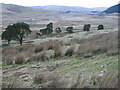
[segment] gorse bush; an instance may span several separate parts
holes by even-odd
[[[41,34],[37,32],[36,34],[38,36],[36,37],[41,36]]]
[[[56,33],[61,33],[62,31],[60,27],[57,27],[55,30]]]
[[[53,23],[49,23],[45,29],[40,29],[40,31],[42,34],[43,35],[48,35],[52,33],[53,31]]]
[[[66,30],[67,32],[72,33],[73,33],[73,27],[67,27]]]
[[[85,26],[84,24],[83,31],[90,31],[91,24],[90,26],[90,24],[86,24]]]
[[[97,28],[99,29],[97,30],[101,30],[105,28],[104,27],[101,23]]]

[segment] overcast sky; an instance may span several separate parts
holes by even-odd
[[[25,6],[37,6],[52,5],[57,5],[72,6],[76,6],[91,7],[108,7],[112,6],[116,4],[118,4],[119,0],[0,0],[0,3],[13,4],[15,4]]]

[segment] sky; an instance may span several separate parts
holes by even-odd
[[[25,6],[38,6],[53,5],[57,5],[72,6],[79,6],[91,8],[94,7],[108,7],[112,6],[116,4],[118,4],[119,0],[0,0],[0,3],[13,4]]]

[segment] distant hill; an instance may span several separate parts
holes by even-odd
[[[102,7],[90,8],[83,7],[77,6],[67,6],[53,5],[48,5],[46,6],[32,6],[35,8],[41,8],[45,10],[58,11],[77,11],[81,12],[92,11],[103,11],[108,8],[104,7]]]
[[[22,6],[11,4],[6,4],[0,3],[1,6],[2,4],[2,11],[1,11],[3,15],[13,15],[11,14],[18,15],[26,15],[33,14],[31,15],[35,14],[39,14],[44,13],[44,14],[50,12],[48,10],[44,10],[41,8],[37,9],[39,8],[35,8]]]
[[[120,13],[120,8],[119,10],[120,4],[118,4],[113,6],[112,6],[106,10],[102,12],[109,14],[107,13]]]
[[[38,23],[38,25],[35,25],[35,22],[44,21],[54,20],[58,19],[59,15],[59,13],[57,12],[46,10],[45,10],[41,8],[37,9],[39,8],[35,8],[22,6],[10,4],[6,4],[0,3],[0,6],[2,6],[2,9],[0,9],[0,15],[2,15],[2,26],[0,23],[0,30],[2,30],[9,24],[11,24],[17,22],[21,22],[21,21],[23,22],[32,23],[31,26],[34,27],[40,27]]]

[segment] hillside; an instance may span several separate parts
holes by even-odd
[[[104,13],[120,13],[120,8],[119,10],[120,4],[112,6],[111,7],[104,11]]]
[[[81,10],[76,7],[69,7],[63,6],[65,7],[59,6],[47,6],[43,7],[39,6],[31,7],[27,7],[9,4],[2,4],[3,13],[3,19],[1,27],[3,27],[3,31],[9,24],[13,24],[18,21],[22,21],[30,25],[30,30],[32,31],[30,35],[25,35],[22,40],[23,40],[23,45],[20,45],[18,38],[11,40],[10,44],[8,44],[7,40],[1,40],[0,50],[2,50],[2,56],[0,59],[1,72],[0,77],[2,77],[2,81],[0,83],[0,87],[9,89],[14,88],[33,88],[37,89],[46,88],[86,88],[101,88],[118,88],[118,53],[119,55],[118,46],[118,16],[105,14],[106,15],[97,15],[99,14],[94,15],[77,13],[65,13],[55,12],[58,10],[67,10],[64,12],[71,10]],[[50,34],[45,35],[40,32],[41,29],[44,30],[50,29],[48,30],[54,31]],[[90,31],[84,31],[83,29],[85,24],[90,24]],[[73,27],[73,33],[69,33],[66,29],[69,27]],[[98,27],[101,23],[104,27],[104,29],[98,31]],[[58,33],[57,34],[56,30],[59,26],[62,32]],[[83,8],[84,12],[88,11],[88,8]],[[48,23],[54,23],[52,25]],[[93,11],[96,9],[94,7]]]
[[[38,8],[40,9],[28,7],[16,5],[10,4],[5,4],[1,3],[2,7],[2,10],[0,12],[1,12],[3,21],[2,20],[3,25],[1,25],[0,29],[4,29],[8,24],[10,24],[20,21],[20,22],[23,21],[31,24],[39,21],[46,21],[46,20],[48,21],[52,19],[53,20],[58,18],[59,16],[60,15],[56,12],[42,9]]]
[[[66,35],[62,37],[57,38],[55,41],[53,36],[50,41],[46,41],[44,40],[48,38],[39,39],[39,41],[45,41],[40,43],[37,41],[38,44],[24,44],[23,46],[19,46],[9,47],[3,48],[3,83],[2,83],[4,88],[114,88],[118,87],[118,68],[117,41],[118,33],[113,31],[111,32],[105,30],[101,31],[97,31],[83,32],[75,33],[70,35]],[[79,38],[75,38],[78,34]],[[70,40],[69,36],[73,36]],[[67,38],[65,39],[61,39],[65,37]],[[67,42],[63,41],[67,39]],[[73,53],[70,53],[72,49]],[[47,47],[45,51],[43,50]],[[68,53],[66,55],[66,52],[70,52]]]
[[[41,8],[45,10],[58,11],[75,11],[82,12],[95,11],[102,11],[106,9],[106,7],[101,7],[89,8],[77,6],[67,6],[53,5],[48,5],[46,6],[32,6],[35,8]]]
[[[43,13],[47,12],[47,10],[39,9],[35,8],[37,9],[33,8],[22,6],[10,4],[5,4],[1,3],[2,5],[2,12],[3,16],[5,14],[24,14],[22,13],[27,14],[33,13],[31,14],[36,13]]]

